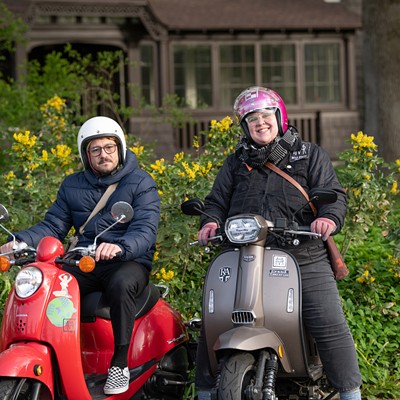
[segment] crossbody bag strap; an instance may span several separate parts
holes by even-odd
[[[115,190],[118,184],[118,182],[109,186],[94,208],[84,224],[79,228],[79,233],[82,235],[84,233],[84,229],[93,216],[99,212],[105,205],[107,201],[111,195]]]
[[[271,162],[267,162],[266,161],[265,166],[273,171],[288,181],[298,189],[303,195],[306,199],[308,201],[309,201],[309,197],[307,193],[304,189],[296,180],[272,163]],[[317,215],[317,210],[315,206],[311,203],[309,203],[314,215]]]

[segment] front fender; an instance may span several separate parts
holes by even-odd
[[[54,396],[54,386],[53,371],[51,359],[51,352],[49,348],[41,343],[33,342],[19,342],[12,345],[0,354],[0,376],[5,377],[17,377],[34,379],[40,381],[47,387],[51,394],[52,399]]]
[[[278,335],[272,331],[262,327],[256,327],[242,326],[240,327],[236,327],[220,335],[217,339],[213,347],[214,351],[226,349],[233,349],[247,351],[253,351],[268,348],[272,348],[278,356],[285,371],[289,373],[293,371],[291,364],[285,350],[284,345]]]

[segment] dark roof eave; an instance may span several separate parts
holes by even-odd
[[[356,32],[359,28],[349,27],[325,28],[321,28],[299,27],[300,28],[291,27],[290,29],[284,28],[269,29],[261,28],[246,29],[232,28],[212,28],[186,29],[170,27],[168,29],[169,33],[192,35],[201,34],[206,35],[217,34],[228,34],[232,35],[247,34],[253,34],[255,33],[260,35],[265,34],[284,34],[307,33],[352,33]]]

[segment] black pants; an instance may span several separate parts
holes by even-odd
[[[321,240],[312,240],[305,245],[294,248],[285,248],[296,257],[300,266],[302,282],[302,309],[304,322],[316,342],[319,354],[328,378],[333,387],[341,391],[349,391],[360,387],[362,382],[353,338],[345,319],[338,290],[324,244]],[[196,383],[199,388],[206,389],[213,385],[214,381],[209,372],[206,346],[202,332],[199,342],[197,357]]]
[[[89,273],[82,272],[78,267],[65,267],[64,269],[77,279],[82,297],[89,293],[96,291],[104,291],[110,304],[111,321],[113,329],[115,347],[129,345],[131,339],[136,311],[136,298],[144,289],[148,283],[149,279],[149,272],[147,268],[136,262],[132,261],[128,262],[104,263],[98,263],[93,271]]]

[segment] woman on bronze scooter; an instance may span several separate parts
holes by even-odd
[[[242,213],[252,213],[261,215],[268,220],[279,218],[294,218],[300,226],[311,226],[311,231],[322,235],[320,239],[305,239],[296,247],[285,247],[299,262],[302,280],[302,309],[304,322],[316,342],[321,360],[331,385],[339,391],[341,400],[361,400],[360,387],[362,383],[353,338],[345,319],[336,283],[324,241],[331,235],[339,232],[343,225],[347,209],[346,193],[337,178],[329,156],[322,148],[313,143],[302,141],[295,127],[289,125],[285,104],[277,93],[265,87],[250,87],[243,91],[234,102],[234,112],[243,132],[243,136],[234,154],[229,155],[217,176],[212,189],[205,201],[205,214],[213,217],[202,216],[198,239],[200,244],[206,245],[210,237],[215,236],[218,225],[222,226],[228,217]],[[270,162],[294,178],[307,193],[314,188],[326,188],[336,190],[338,201],[324,207],[324,212],[315,216],[309,207],[301,209],[305,199],[294,185],[265,166],[265,162]],[[210,399],[210,381],[200,340],[198,354],[196,379],[199,392],[199,400]],[[267,241],[268,246],[282,247],[272,234]]]

